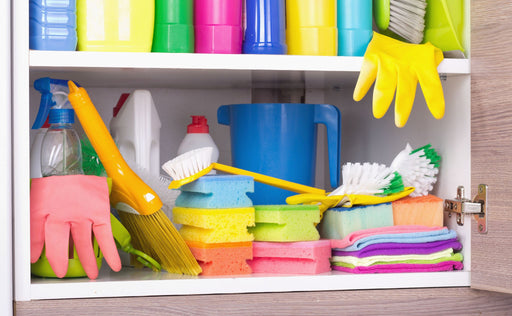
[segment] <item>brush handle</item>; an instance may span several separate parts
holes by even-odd
[[[212,163],[213,169],[231,174],[244,175],[253,177],[255,181],[272,186],[283,189],[298,193],[311,193],[325,195],[325,190],[288,181],[257,173],[237,168],[230,166],[217,163]]]
[[[130,168],[123,158],[103,121],[89,97],[86,91],[83,87],[78,88],[72,81],[68,82],[70,92],[68,98],[75,111],[78,118],[93,147],[97,153],[109,177],[112,178],[112,192],[110,198],[111,205],[115,207],[119,203],[123,203],[128,205],[142,215],[150,215],[160,210],[163,204],[155,192],[139,178],[135,172]]]

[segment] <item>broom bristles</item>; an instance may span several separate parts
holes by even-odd
[[[133,246],[157,260],[167,272],[171,273],[191,275],[195,276],[202,272],[201,268],[181,236],[172,223],[162,210],[160,210],[150,215],[139,215],[120,211],[119,214],[122,222],[130,233],[132,237],[132,242]]]

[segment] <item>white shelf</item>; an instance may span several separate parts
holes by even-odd
[[[93,86],[127,86],[144,84],[153,87],[175,87],[179,88],[202,87],[235,87],[264,87],[269,85],[292,86],[303,84],[305,78],[312,86],[337,87],[348,81],[352,84],[357,78],[362,63],[363,57],[319,56],[272,55],[192,54],[150,53],[77,52],[30,51],[29,60],[32,80],[40,76],[62,77],[64,73],[74,73],[77,81],[84,85]],[[470,64],[468,59],[445,59],[438,68],[439,73],[447,75],[465,75],[470,73]]]
[[[52,299],[108,297],[210,294],[305,291],[343,290],[405,288],[470,286],[470,272],[463,271],[443,272],[387,274],[350,274],[336,271],[317,275],[307,275],[297,276],[256,274],[243,276],[209,277],[195,277],[153,272],[128,268],[121,272],[115,273],[103,268],[98,279],[93,282],[86,278],[80,279],[46,279],[32,278],[31,291],[31,299]]]

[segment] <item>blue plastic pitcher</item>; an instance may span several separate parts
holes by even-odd
[[[29,14],[30,18],[29,23],[29,48],[37,50],[47,50],[70,51],[74,51],[77,45],[76,2],[75,0],[55,0],[51,1],[45,0],[30,0],[29,5]]]
[[[337,0],[337,15],[338,37],[338,56],[363,56],[370,41],[373,33],[372,30],[372,0]]]
[[[246,28],[242,51],[245,54],[287,54],[287,49],[285,35],[285,0],[246,0]]]
[[[327,130],[328,146],[328,155],[331,187],[339,187],[340,171],[341,117],[338,109],[334,105],[319,104],[264,103],[257,104],[240,104],[224,105],[218,108],[217,115],[218,123],[230,126],[232,161],[233,166],[243,169],[314,187],[315,175],[317,131],[317,124],[324,124]],[[255,182],[255,192],[249,195],[255,205],[276,204],[284,204],[287,197],[296,193]]]

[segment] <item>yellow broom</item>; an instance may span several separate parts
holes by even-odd
[[[171,273],[198,275],[202,270],[190,250],[172,223],[161,209],[163,205],[157,194],[136,175],[124,160],[116,146],[110,134],[84,88],[78,88],[73,82],[69,81],[69,99],[85,132],[98,155],[108,175],[112,180],[112,191],[110,199],[111,205],[120,211],[121,220],[132,236],[134,246],[155,259],[161,263],[163,268]]]

